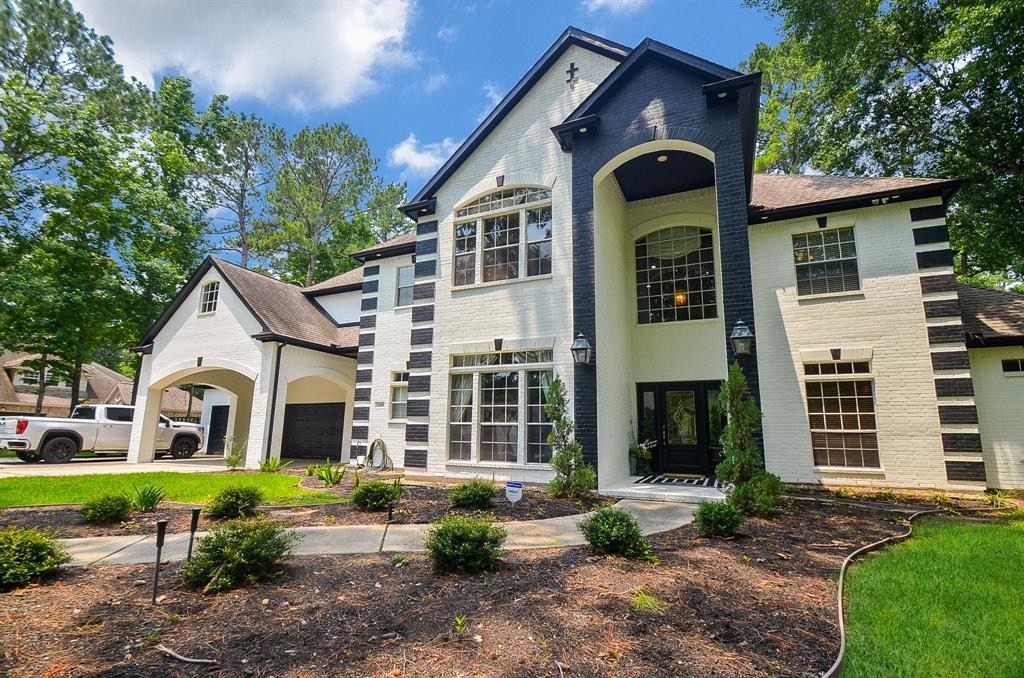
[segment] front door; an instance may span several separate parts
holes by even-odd
[[[655,447],[652,451],[652,464],[655,472],[701,475],[711,475],[720,457],[719,439],[724,423],[724,415],[718,401],[720,381],[701,381],[697,382],[667,382],[638,384],[638,437],[640,442],[654,441]]]

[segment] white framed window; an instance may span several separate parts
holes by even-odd
[[[805,388],[814,462],[814,466],[870,468],[880,468],[873,380],[871,376],[870,363],[866,361],[833,361],[829,362],[804,364]]]
[[[482,282],[492,282],[551,274],[552,221],[551,189],[534,187],[516,187],[498,189],[456,210],[454,231],[453,284],[457,287]]]
[[[551,452],[547,439],[551,426],[545,411],[547,390],[553,378],[551,349],[528,351],[508,351],[478,354],[452,355],[449,385],[449,411],[448,456],[450,461],[468,461],[510,464],[541,464],[550,462]]]
[[[39,384],[40,376],[38,371],[29,369],[24,369],[17,372],[17,382],[21,385],[29,385],[34,386]],[[52,370],[47,369],[45,381],[47,386],[65,387],[66,383],[60,379]]]
[[[634,241],[635,252],[637,324],[651,324],[717,318],[717,295],[713,236],[710,228],[681,225],[667,227],[648,234]]]
[[[408,389],[408,372],[392,372],[392,377],[390,387],[390,419],[405,419],[407,415]]]
[[[213,314],[217,309],[219,294],[219,287],[220,283],[217,281],[212,281],[202,286],[201,297],[199,311],[199,315]]]
[[[792,239],[794,262],[796,272],[798,296],[825,294],[860,290],[860,285],[854,227],[850,226],[793,235]]]
[[[1012,359],[1004,359],[1001,361],[1002,371],[1006,376],[1024,376],[1024,359],[1020,358],[1016,358]]]
[[[396,292],[395,306],[398,307],[411,305],[413,302],[413,293],[415,281],[415,266],[404,266],[397,269]]]

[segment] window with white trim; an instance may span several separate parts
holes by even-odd
[[[39,384],[39,372],[35,370],[27,369],[17,372],[17,382],[21,385],[30,385],[34,386]],[[47,368],[45,381],[47,386],[66,387],[66,383],[62,380],[51,370]]]
[[[717,318],[716,282],[713,238],[711,229],[693,226],[672,226],[649,233],[635,241],[635,252],[637,319],[638,324],[647,324]]]
[[[515,279],[551,273],[551,246],[552,242],[551,191],[545,188],[528,187],[498,189],[456,210],[454,232],[454,261],[453,280],[455,286]]]
[[[866,361],[834,361],[804,364],[805,388],[814,462],[814,466],[870,468],[880,468],[874,393],[874,383],[871,377],[870,363]]]
[[[792,235],[794,263],[796,270],[798,296],[835,293],[860,290],[860,285],[855,238],[853,226]]]
[[[408,372],[392,372],[392,376],[390,388],[390,419],[405,419],[407,415],[408,389]]]
[[[415,281],[415,266],[407,266],[397,268],[396,295],[395,307],[412,305],[413,301],[413,293]]]
[[[201,300],[199,310],[200,315],[212,314],[216,311],[218,303],[219,293],[219,281],[213,281],[203,285],[201,292]]]
[[[1024,359],[1003,359],[1001,362],[1003,373],[1007,375],[1024,375]]]
[[[527,351],[507,351],[479,354],[452,355],[450,376],[448,456],[451,461],[472,461],[523,464],[550,463],[551,451],[547,439],[551,426],[545,411],[547,390],[553,378],[551,349]]]

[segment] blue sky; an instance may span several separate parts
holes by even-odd
[[[199,0],[75,0],[75,5],[94,29],[113,38],[116,55],[129,74],[151,84],[170,73],[191,76],[202,104],[215,92],[228,93],[233,109],[255,113],[289,130],[331,122],[344,122],[368,139],[386,180],[408,180],[411,195],[569,24],[630,46],[648,36],[732,68],[747,57],[757,41],[776,42],[776,23],[738,1],[584,0],[442,2],[437,0],[364,0],[291,2],[226,0],[210,3]]]

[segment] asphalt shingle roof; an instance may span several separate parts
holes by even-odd
[[[770,211],[876,194],[890,193],[948,183],[949,179],[882,177],[820,176],[788,174],[753,174],[751,207]]]
[[[1018,338],[1024,341],[1024,295],[987,288],[982,288],[964,284],[957,284],[965,333],[981,338],[982,342],[986,340],[1010,340]]]

